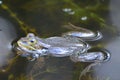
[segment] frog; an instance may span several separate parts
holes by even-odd
[[[56,36],[45,38],[41,38],[37,36],[33,33],[28,33],[26,37],[24,37],[20,38],[17,42],[17,46],[16,48],[18,55],[23,56],[21,57],[26,57],[28,60],[33,61],[39,58],[40,57],[44,56],[61,57],[70,57],[70,61],[71,60],[74,62],[101,62],[108,61],[110,59],[110,55],[109,51],[108,51],[104,49],[99,51],[95,51],[89,52],[89,50],[93,47],[87,42],[90,41],[95,41],[101,39],[103,36],[101,32],[99,31],[94,32],[94,31],[80,27],[79,26],[80,31],[71,31],[64,33],[60,36]]]
[[[21,38],[17,41],[17,45],[13,48],[17,51],[17,54],[28,59],[30,61],[34,61],[40,58],[41,57],[47,56],[58,57],[69,57],[71,61],[76,62],[88,62],[92,63],[84,69],[81,73],[79,77],[79,80],[80,80],[82,76],[86,74],[91,68],[91,67],[101,63],[101,62],[105,62],[109,60],[111,56],[110,52],[109,51],[105,49],[101,49],[97,51],[88,51],[93,48],[92,47],[88,42],[99,40],[104,37],[103,36],[102,33],[99,31],[94,32],[94,31],[84,28],[80,27],[79,28],[72,25],[72,28],[78,29],[74,31],[71,31],[64,33],[60,36],[55,36],[46,38],[42,38],[38,36],[33,33],[28,33],[27,36]]]

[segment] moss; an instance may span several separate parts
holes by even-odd
[[[19,75],[21,76],[16,77],[12,74],[10,74],[8,78],[8,80],[28,80],[26,76],[23,74]]]

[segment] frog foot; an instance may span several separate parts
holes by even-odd
[[[97,31],[98,32],[94,32],[89,30],[90,31],[83,31],[85,32],[81,31],[74,31],[68,32],[63,34],[63,36],[67,36],[79,38],[85,41],[95,41],[101,39],[103,37],[101,32]]]

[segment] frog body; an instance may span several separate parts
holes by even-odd
[[[17,41],[17,46],[16,48],[19,53],[19,55],[24,56],[22,57],[27,57],[28,59],[32,61],[40,57],[41,56],[48,56],[46,55],[57,57],[63,57],[70,56],[70,59],[75,62],[81,61],[82,62],[101,62],[109,59],[110,58],[110,54],[106,51],[105,52],[101,51],[93,52],[88,52],[88,50],[92,47],[85,41],[92,41],[97,40],[102,38],[102,34],[98,31],[96,33],[90,30],[86,29],[83,29],[82,27],[82,31],[78,32],[80,31],[74,31],[68,32],[59,37],[58,36],[46,38],[41,38],[36,36],[32,33],[28,33],[28,35],[27,36],[22,38]]]

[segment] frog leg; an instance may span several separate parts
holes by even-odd
[[[102,36],[101,32],[98,31],[94,32],[90,30],[80,27],[78,27],[70,23],[69,22],[69,27],[72,28],[73,28],[72,31],[65,33],[61,36],[65,37],[68,36],[75,37],[79,38],[85,41],[93,41],[98,40],[102,38]]]
[[[83,53],[80,53],[76,51],[77,52],[74,52],[71,56],[70,54],[70,59],[74,62],[104,62],[109,60],[111,56],[109,51],[108,51],[104,49],[99,50],[101,51],[91,52],[87,52],[87,51]]]
[[[75,62],[92,62],[92,64],[91,64],[84,69],[81,73],[79,77],[79,80],[80,80],[80,78],[88,72],[90,71],[91,67],[95,66],[96,65],[101,63],[102,62],[108,61],[110,58],[110,54],[107,50],[103,49],[101,51],[95,52],[87,52],[79,54],[80,53],[75,53],[70,56],[70,59]]]
[[[37,53],[25,53],[29,55],[22,56],[24,55],[22,55],[20,56],[26,57],[28,61],[34,61],[38,59],[40,55]]]

